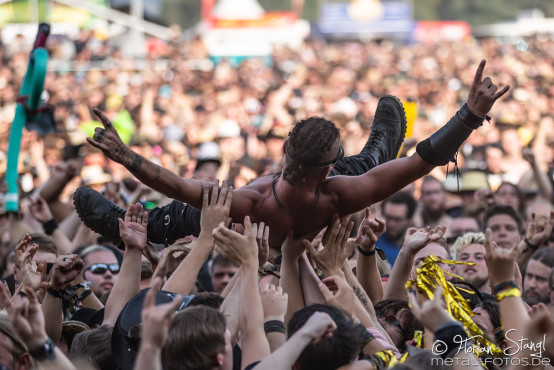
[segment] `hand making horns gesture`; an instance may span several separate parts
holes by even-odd
[[[482,80],[483,72],[486,62],[483,58],[477,69],[467,100],[467,108],[474,114],[480,117],[484,117],[490,110],[496,101],[508,91],[510,87],[509,85],[504,86],[499,92],[498,90],[498,86],[493,83],[490,77],[486,77]]]

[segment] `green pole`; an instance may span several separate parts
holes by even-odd
[[[40,24],[34,48],[31,53],[29,63],[19,95],[20,99],[24,100],[24,104],[19,100],[10,133],[8,149],[6,179],[8,191],[5,197],[5,204],[6,212],[19,212],[19,207],[18,166],[18,160],[22,135],[22,131],[27,119],[35,115],[40,103],[40,97],[42,93],[47,70],[48,56],[48,51],[44,48],[49,32],[50,28],[48,24]]]

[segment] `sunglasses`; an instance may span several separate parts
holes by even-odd
[[[393,317],[388,317],[381,315],[379,315],[379,320],[395,327],[399,330],[403,337],[408,337],[407,334],[401,324]]]
[[[342,146],[340,146],[336,157],[332,160],[327,162],[313,163],[302,163],[302,166],[307,167],[313,168],[314,167],[325,167],[331,165],[333,165],[344,157],[344,150]]]
[[[98,263],[90,266],[85,270],[90,270],[93,274],[100,275],[102,275],[109,269],[112,274],[118,274],[120,270],[120,268],[119,264],[108,264]]]

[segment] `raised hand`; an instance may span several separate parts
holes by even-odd
[[[163,279],[170,273],[172,273],[185,258],[189,254],[194,243],[192,243],[194,237],[187,236],[187,237],[178,239],[169,247],[164,249],[163,254],[155,271],[154,276],[158,276]]]
[[[409,228],[406,234],[405,240],[402,247],[405,251],[409,252],[414,255],[422,249],[427,245],[441,238],[444,234],[447,227],[438,225],[434,228],[430,230],[429,226],[423,229]]]
[[[214,229],[212,234],[218,250],[223,256],[237,266],[245,265],[250,267],[255,266],[257,269],[258,263],[258,246],[256,241],[256,237],[259,225],[250,223],[250,219],[247,215],[244,220],[244,224],[245,230],[243,235],[228,229],[223,222],[218,227]]]
[[[311,344],[314,344],[320,341],[331,338],[333,334],[337,327],[336,323],[332,319],[328,314],[323,312],[318,311],[313,313],[310,317],[301,328],[300,331],[306,335],[311,339]]]
[[[283,256],[283,260],[292,261],[297,261],[305,250],[306,250],[306,246],[304,242],[304,237],[294,238],[294,233],[291,229],[288,233],[286,238],[281,247],[281,251]]]
[[[306,247],[310,253],[317,266],[321,269],[326,276],[335,275],[339,273],[342,269],[342,266],[347,256],[347,252],[346,243],[347,245],[349,235],[355,223],[349,221],[350,217],[346,217],[341,219],[336,219],[331,229],[328,240],[323,247],[323,249],[317,250],[318,245],[314,242],[304,241]]]
[[[142,319],[141,346],[148,345],[160,349],[164,346],[167,339],[169,330],[175,311],[181,302],[181,296],[176,297],[175,301],[155,306],[155,299],[157,292],[160,288],[162,283],[162,279],[155,277],[151,288],[146,295],[141,315]]]
[[[354,305],[357,299],[352,287],[348,284],[342,272],[338,275],[329,276],[323,279],[319,286],[320,289],[328,304],[332,305],[350,313],[354,313]]]
[[[263,266],[267,260],[269,256],[269,226],[265,225],[265,223],[261,222],[258,228],[256,236],[256,240],[258,247],[258,260],[259,266]]]
[[[87,142],[88,142],[95,147],[103,151],[106,156],[114,161],[122,164],[131,158],[131,151],[122,141],[117,131],[109,119],[98,109],[94,107],[93,112],[99,118],[104,128],[96,127],[95,132],[92,138],[87,137]]]
[[[53,287],[61,289],[65,289],[67,285],[75,279],[81,273],[84,266],[83,262],[79,256],[75,254],[71,254],[73,255],[59,256],[56,262],[52,268],[50,283]]]
[[[467,108],[474,114],[480,117],[484,117],[491,109],[495,102],[509,90],[510,86],[508,85],[505,86],[498,92],[498,86],[493,83],[490,77],[483,78],[483,72],[486,62],[487,61],[483,59],[480,63],[475,75],[474,80],[469,93],[467,101]]]
[[[124,243],[127,248],[136,249],[142,251],[145,249],[147,240],[147,230],[148,214],[145,210],[143,214],[143,208],[140,203],[130,204],[123,220],[118,218],[119,224],[119,234]]]
[[[273,320],[277,320],[284,321],[285,316],[287,308],[288,298],[288,294],[283,292],[282,287],[271,284],[265,284],[260,287],[260,294],[263,308],[264,316],[264,321]]]
[[[537,218],[534,212],[531,216],[531,221],[527,228],[526,237],[529,242],[534,245],[538,246],[542,246],[550,236],[552,232],[554,224],[554,212],[551,212],[549,218],[549,219],[542,218]]]
[[[365,210],[365,216],[360,225],[358,229],[357,238],[359,241],[358,243],[362,249],[362,250],[369,251],[373,248],[378,239],[383,233],[386,225],[384,221],[377,218],[371,218],[371,212],[368,206]]]
[[[34,197],[30,198],[31,204],[30,206],[31,214],[33,217],[43,224],[48,221],[52,220],[53,218],[52,214],[48,205],[43,198],[39,196]]]
[[[510,249],[499,248],[497,244],[492,240],[490,228],[487,228],[485,236],[485,247],[486,251],[485,260],[488,270],[490,279],[493,284],[496,285],[505,281],[515,280],[515,262],[521,251],[521,244],[516,245]]]
[[[36,350],[46,342],[48,338],[45,327],[45,319],[40,304],[34,291],[28,287],[24,287],[23,289],[25,296],[18,295],[14,298],[14,302],[10,318],[15,330],[19,336],[24,342],[30,350]]]
[[[419,304],[413,295],[409,295],[409,300],[413,313],[417,320],[423,324],[423,326],[434,332],[442,324],[448,321],[452,320],[449,315],[443,307],[443,292],[442,287],[438,286],[434,293],[434,296],[432,300],[426,300],[421,304]]]
[[[221,223],[226,223],[229,215],[233,192],[233,187],[228,185],[227,181],[223,181],[221,188],[219,190],[219,181],[217,180],[212,184],[208,183],[204,183],[203,190],[203,199],[200,225],[201,231],[211,235],[212,231]]]

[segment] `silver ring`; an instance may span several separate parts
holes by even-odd
[[[67,257],[63,257],[62,261],[66,261],[68,258]]]

